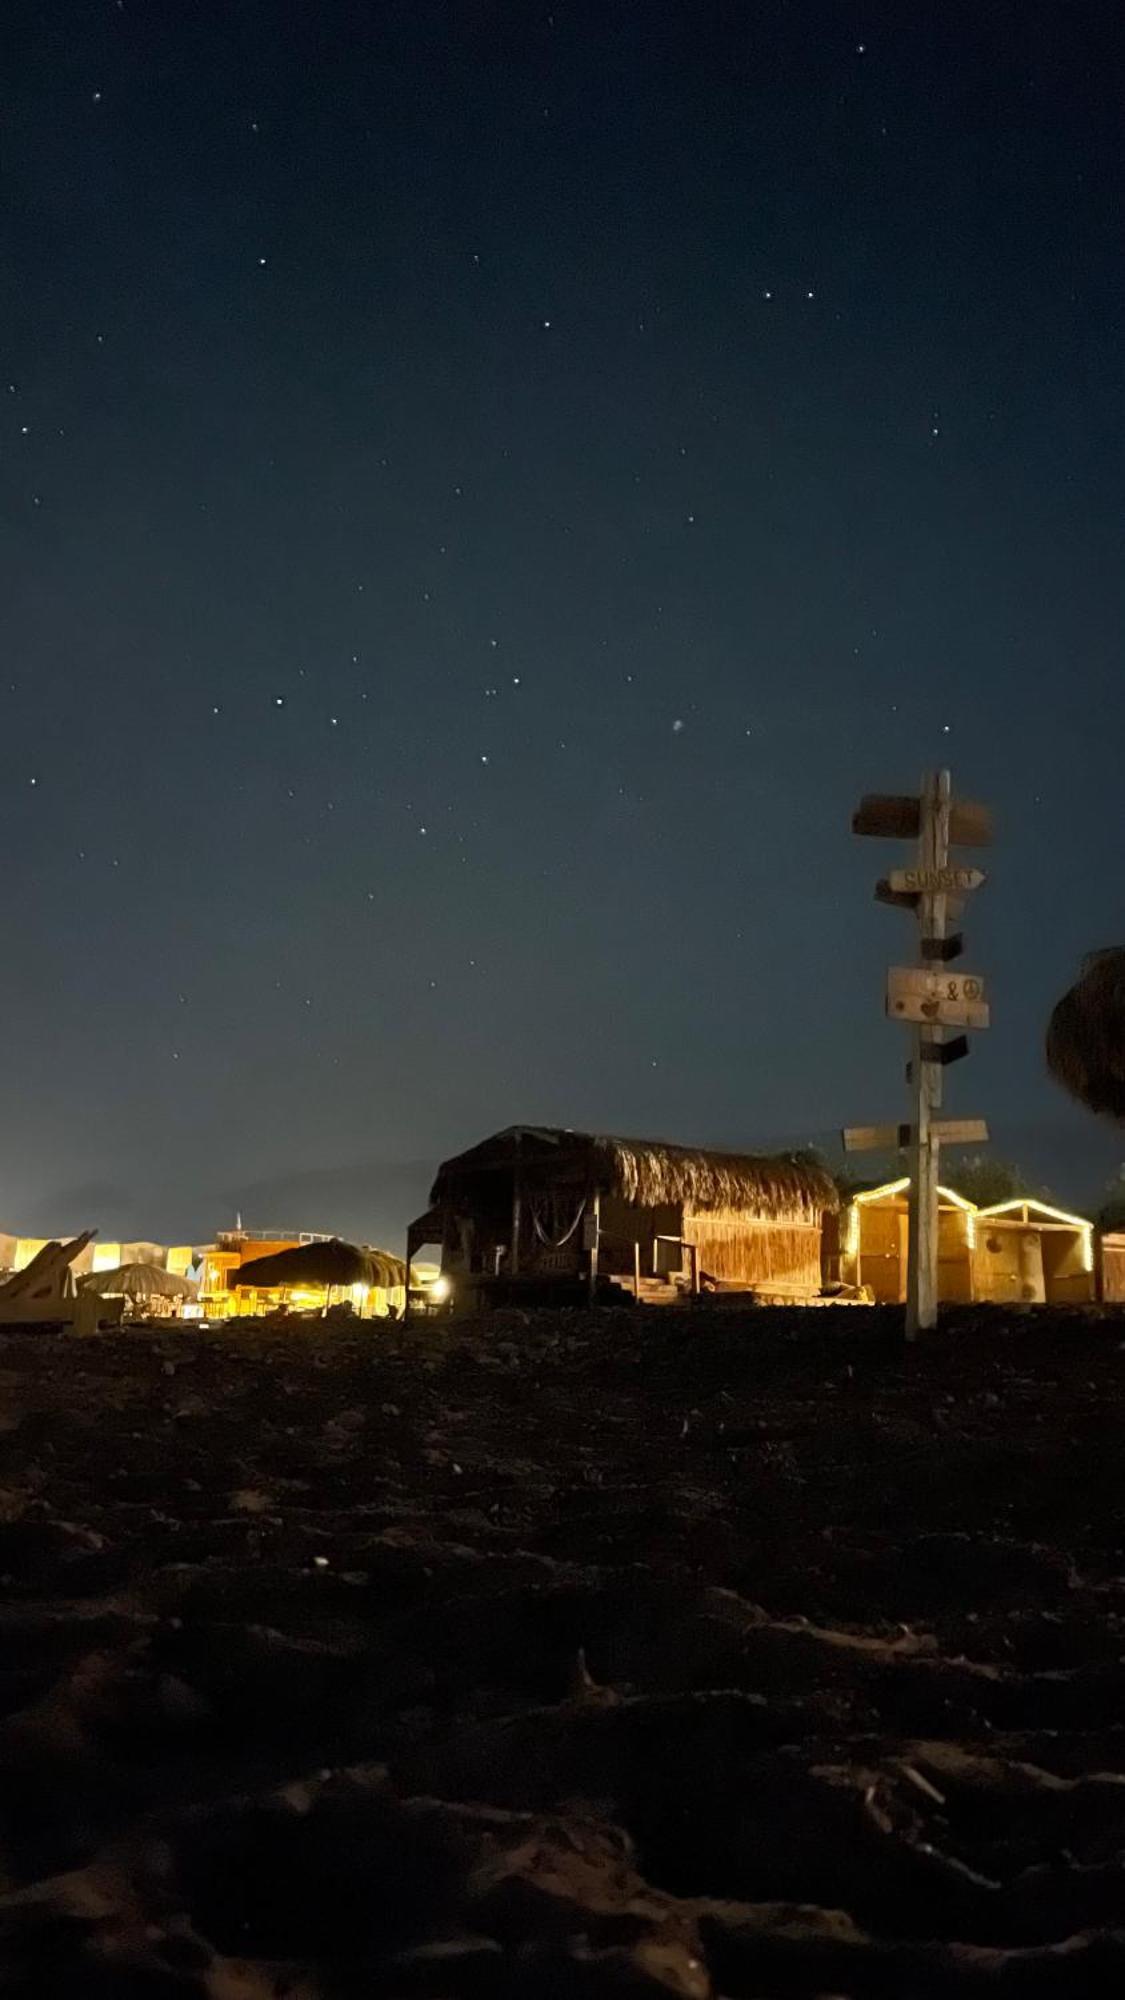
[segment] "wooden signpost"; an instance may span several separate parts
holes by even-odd
[[[887,980],[887,1015],[913,1027],[913,1058],[907,1070],[913,1096],[913,1117],[909,1125],[851,1128],[844,1132],[845,1150],[880,1150],[895,1146],[909,1151],[910,1173],[906,1339],[937,1324],[938,1178],[940,1144],[981,1143],[989,1136],[983,1120],[939,1120],[944,1068],[969,1052],[964,1035],[946,1043],[945,1027],[987,1028],[991,1019],[983,982],[978,975],[949,972],[944,966],[961,952],[961,938],[948,933],[952,902],[976,891],[986,879],[979,869],[950,864],[949,846],[983,846],[992,841],[991,817],[985,806],[953,798],[948,770],[926,776],[917,797],[873,795],[864,798],[853,818],[853,832],[870,837],[918,840],[916,865],[892,870],[876,887],[877,899],[915,914],[919,927],[919,966],[891,968]]]

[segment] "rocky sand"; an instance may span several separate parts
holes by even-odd
[[[0,1986],[15,1996],[327,2000],[767,1996],[1072,1996],[1120,1991],[1125,1968],[1125,1315],[963,1313],[908,1354],[897,1315],[857,1310],[550,1314],[330,1334],[139,1329],[89,1341],[12,1333],[0,1339]]]

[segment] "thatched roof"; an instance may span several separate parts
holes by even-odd
[[[1056,1005],[1049,1023],[1046,1044],[1047,1064],[1056,1080],[1090,1110],[1125,1123],[1125,948],[1109,948],[1087,956],[1079,980]]]
[[[576,1132],[562,1128],[511,1127],[441,1165],[430,1198],[436,1206],[447,1202],[473,1178],[499,1170],[512,1170],[519,1159],[526,1167],[588,1177],[602,1191],[643,1207],[682,1203],[693,1212],[738,1211],[764,1215],[813,1217],[839,1206],[839,1196],[830,1174],[813,1161],[798,1155],[749,1155],[654,1141]]]
[[[91,1291],[102,1297],[121,1296],[130,1299],[162,1297],[172,1299],[193,1297],[197,1290],[196,1281],[185,1275],[175,1275],[162,1267],[143,1262],[130,1262],[116,1267],[92,1273],[80,1280],[81,1289]]]
[[[228,1273],[228,1286],[272,1290],[289,1286],[346,1287],[357,1284],[391,1290],[405,1283],[405,1264],[385,1251],[364,1249],[334,1238],[298,1245],[268,1256],[247,1261]]]

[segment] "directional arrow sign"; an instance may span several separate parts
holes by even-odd
[[[844,1128],[842,1136],[846,1152],[904,1150],[911,1144],[914,1134],[912,1125],[905,1124]],[[985,1120],[931,1120],[930,1131],[944,1144],[982,1144],[988,1142],[989,1132]]]
[[[979,976],[924,968],[890,968],[887,977],[886,1008],[889,1017],[914,1023],[987,1029],[990,1023],[988,1007],[984,999],[984,982]]]
[[[962,955],[964,947],[963,935],[957,931],[942,938],[923,938],[920,943],[921,955],[927,961],[949,962]]]
[[[983,1144],[989,1140],[988,1122],[978,1119],[959,1120],[931,1120],[931,1132],[944,1144]]]
[[[921,1052],[922,1061],[944,1067],[967,1057],[970,1051],[967,1037],[959,1035],[946,1042],[924,1047]]]
[[[921,815],[919,797],[906,795],[865,795],[852,819],[853,833],[883,838],[914,839],[919,835]],[[953,799],[950,806],[949,839],[954,845],[975,846],[989,845],[992,840],[991,814],[985,806],[965,799]]]
[[[844,1128],[842,1135],[843,1145],[846,1152],[895,1150],[907,1147],[911,1142],[912,1130],[909,1124]]]
[[[893,894],[955,894],[978,889],[986,880],[985,874],[977,868],[948,866],[940,868],[914,868],[892,870],[887,880]]]

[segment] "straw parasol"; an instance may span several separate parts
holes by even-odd
[[[330,1290],[358,1285],[390,1289],[405,1284],[405,1265],[384,1251],[360,1248],[335,1237],[324,1241],[307,1243],[247,1262],[229,1273],[229,1286],[273,1290],[289,1287],[310,1287]]]
[[[195,1281],[185,1275],[174,1274],[156,1265],[140,1262],[132,1262],[110,1269],[89,1274],[80,1281],[82,1289],[91,1291],[102,1297],[119,1296],[132,1300],[155,1298],[175,1299],[193,1296],[197,1289]]]
[[[1092,1111],[1125,1124],[1125,948],[1107,948],[1087,956],[1079,979],[1055,1006],[1047,1031],[1046,1053],[1049,1072],[1074,1097]]]

